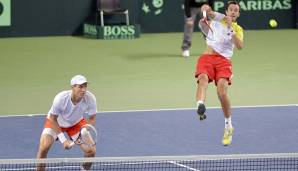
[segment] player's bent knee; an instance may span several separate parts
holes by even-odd
[[[227,96],[227,92],[224,90],[218,90],[217,93],[219,97],[223,97]]]
[[[91,157],[95,156],[96,152],[96,148],[95,147],[91,147],[89,148],[88,148],[84,151],[86,156]]]
[[[227,88],[223,87],[225,86],[219,86],[221,87],[217,87],[217,94],[220,99],[223,99],[227,97],[228,95]]]
[[[41,147],[40,146],[37,156],[37,158],[46,158],[49,150],[49,148]]]
[[[198,80],[207,80],[208,82],[208,75],[205,73],[201,73],[203,74],[198,75],[197,79],[198,77]]]
[[[38,158],[46,158],[51,146],[40,146],[38,153]]]
[[[42,153],[47,153],[51,147],[54,142],[54,139],[51,135],[47,134],[43,134],[41,135],[40,144],[39,151]]]
[[[198,81],[197,79],[198,84],[208,84],[209,80],[208,75],[206,74],[200,74],[198,77]]]
[[[96,153],[96,148],[92,148],[87,152],[91,155],[95,155]]]

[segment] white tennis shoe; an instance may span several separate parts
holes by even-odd
[[[189,50],[185,50],[182,52],[182,56],[186,58],[190,56],[190,51]]]

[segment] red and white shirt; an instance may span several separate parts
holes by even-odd
[[[217,12],[215,12],[215,18],[211,21],[210,26],[213,31],[214,32],[208,32],[208,34],[206,38],[206,42],[208,46],[212,47],[216,52],[225,57],[229,59],[232,57],[233,53],[234,45],[232,41],[232,35],[235,34],[239,39],[243,41],[243,30],[241,26],[240,26],[235,22],[233,22],[231,28],[228,28],[227,25],[226,21],[224,19],[225,15]]]

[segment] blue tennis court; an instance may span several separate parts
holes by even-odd
[[[226,147],[221,145],[221,141],[223,133],[224,123],[221,109],[217,108],[207,109],[207,120],[201,121],[198,118],[194,109],[143,111],[119,112],[111,112],[99,113],[97,116],[97,128],[99,132],[99,142],[97,146],[97,157],[104,157],[152,156],[212,155],[223,154],[249,154],[272,153],[294,153],[298,152],[298,123],[298,105],[289,105],[285,106],[242,107],[234,107],[232,119],[235,132],[232,145]],[[15,158],[35,158],[39,142],[39,137],[42,130],[45,117],[44,115],[38,116],[26,116],[0,117],[0,130],[1,134],[0,151],[0,159]],[[49,153],[49,158],[82,157],[82,153],[77,146],[70,150],[63,150],[61,144],[57,142]]]

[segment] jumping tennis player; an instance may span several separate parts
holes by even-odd
[[[243,31],[242,27],[238,25],[236,21],[240,14],[240,5],[235,1],[229,1],[226,5],[226,15],[212,11],[209,5],[204,5],[201,7],[201,11],[205,11],[210,24],[210,25],[201,31],[205,30],[206,42],[207,46],[202,55],[198,58],[195,75],[198,84],[196,93],[197,107],[197,112],[201,120],[206,118],[205,112],[206,110],[204,103],[206,96],[206,91],[209,83],[215,80],[215,84],[217,87],[217,92],[218,98],[221,104],[223,113],[225,118],[225,127],[222,142],[223,145],[231,145],[234,129],[232,125],[231,114],[231,105],[228,96],[228,88],[231,83],[232,76],[233,76],[231,59],[234,47],[240,50],[243,48]]]

